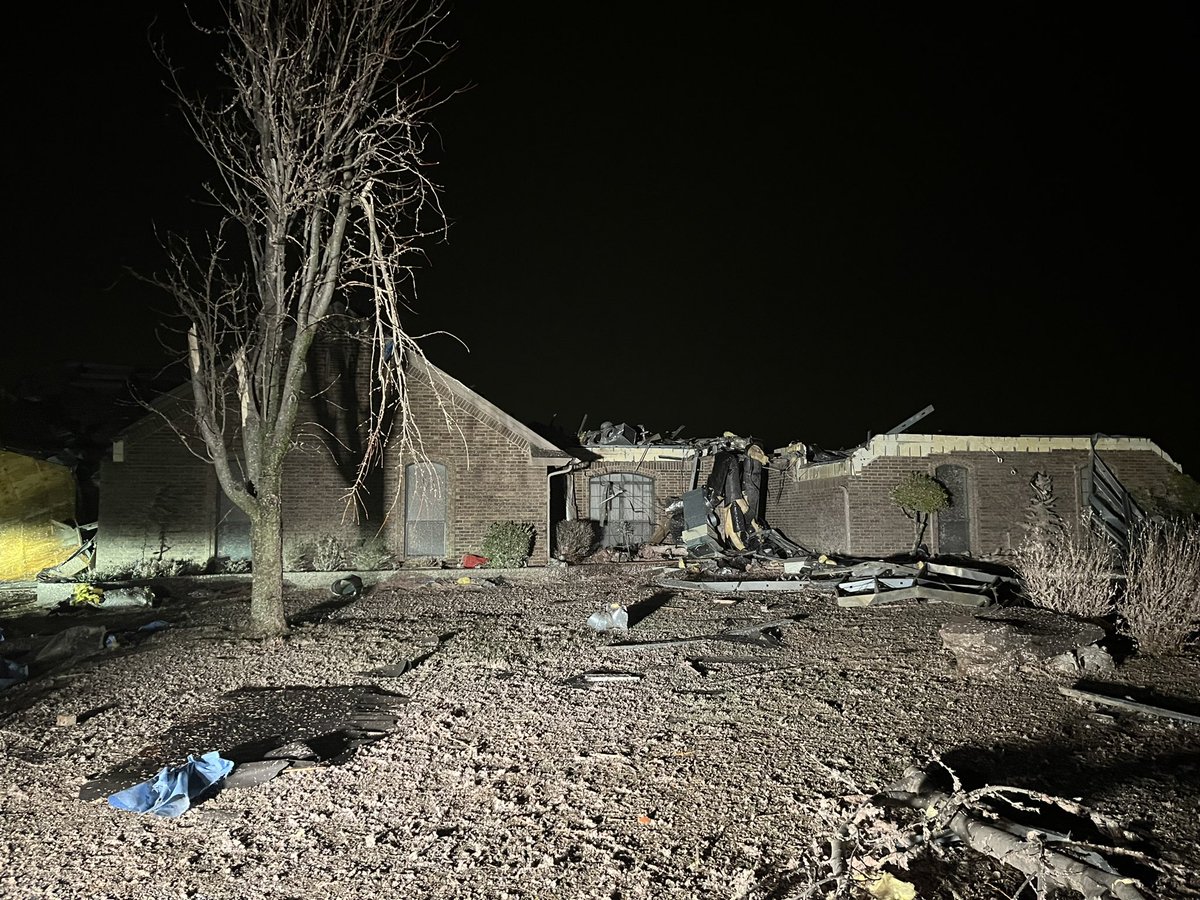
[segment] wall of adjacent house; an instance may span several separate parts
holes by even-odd
[[[530,565],[543,565],[548,561],[547,526],[548,474],[551,467],[531,459],[529,442],[515,435],[489,413],[469,403],[443,385],[435,389],[426,379],[414,378],[410,381],[410,402],[414,418],[419,424],[423,451],[428,460],[446,466],[447,557],[456,560],[469,553],[480,554],[487,529],[493,522],[512,521],[533,525],[535,532]],[[396,556],[405,556],[405,468],[419,459],[398,453],[395,440],[388,448],[381,489],[386,505],[386,539]],[[444,412],[448,412],[452,423],[447,424]]]
[[[76,483],[72,471],[64,466],[6,451],[0,451],[0,581],[32,580],[43,569],[60,564],[81,546],[78,531],[64,524],[74,521],[76,510]]]
[[[383,464],[367,475],[365,490],[351,500],[369,412],[364,399],[371,381],[370,360],[353,339],[325,339],[312,348],[292,447],[286,460],[284,488],[284,555],[287,568],[303,567],[319,537],[334,536],[348,547],[377,539],[399,558],[404,558],[404,463],[395,441],[385,450]],[[158,556],[160,532],[166,535],[165,557],[204,564],[217,553],[218,486],[213,468],[191,454],[166,424],[149,418],[129,431],[122,443],[123,461],[103,463],[97,567],[116,570]],[[447,558],[479,551],[489,523],[508,519],[532,524],[537,530],[531,564],[546,563],[547,467],[531,460],[529,442],[516,437],[499,422],[443,387],[440,396],[416,377],[410,382],[412,410],[427,457],[447,467]],[[442,409],[449,409],[455,424],[446,426]]]
[[[101,464],[96,566],[97,571],[128,570],[132,565],[155,559],[183,559],[203,564],[214,555],[217,508],[217,484],[213,467],[194,456],[170,427],[155,419],[148,419],[121,438]]]
[[[1082,474],[1090,464],[1085,450],[1055,450],[1044,452],[1009,451],[1000,453],[965,451],[901,457],[876,457],[854,475],[796,479],[785,475],[788,482],[769,497],[768,519],[790,538],[815,551],[866,556],[885,556],[912,550],[913,523],[890,502],[890,492],[908,473],[917,472],[935,476],[938,465],[957,465],[967,469],[971,553],[980,557],[1007,552],[1022,542],[1033,492],[1030,482],[1038,471],[1051,477],[1056,510],[1068,528],[1078,528],[1083,501]],[[1139,450],[1108,450],[1099,454],[1129,490],[1147,490],[1162,484],[1176,469],[1156,452]],[[923,539],[932,553],[939,553],[936,515],[932,517]],[[847,503],[849,510],[849,539],[847,543]]]

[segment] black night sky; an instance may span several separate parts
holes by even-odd
[[[437,115],[439,180],[452,225],[447,243],[430,248],[413,330],[450,329],[471,348],[441,337],[426,344],[430,358],[520,419],[575,428],[611,419],[697,437],[732,431],[778,447],[792,440],[845,449],[932,403],[937,411],[914,430],[971,434],[1106,433],[1151,436],[1192,475],[1200,469],[1196,442],[1196,161],[1197,15],[1193,4],[1087,5],[968,4],[922,9],[912,4],[800,4],[784,14],[772,6],[681,2],[586,4],[459,2],[443,34],[460,45],[434,79],[448,90],[472,84]],[[11,38],[42,57],[9,76],[9,128],[10,316],[0,373],[6,385],[68,360],[151,365],[165,361],[153,331],[167,300],[125,273],[161,264],[154,228],[186,231],[202,218],[194,204],[211,170],[187,136],[150,51],[148,32],[161,34],[197,80],[212,78],[176,4],[139,2],[29,7]]]

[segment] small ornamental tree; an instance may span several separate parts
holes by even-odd
[[[914,523],[914,540],[912,550],[913,555],[918,552],[930,515],[950,506],[950,495],[946,488],[939,482],[927,474],[914,472],[907,476],[893,488],[890,494],[890,501],[903,511]]]

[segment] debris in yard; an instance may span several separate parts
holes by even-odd
[[[1012,671],[1027,665],[1044,665],[1050,663],[1062,654],[1075,652],[1082,647],[1094,644],[1105,637],[1104,629],[1044,610],[1012,608],[1004,611],[1004,617],[977,617],[971,620],[951,622],[938,629],[944,648],[954,655],[958,671],[963,674],[993,674]]]
[[[72,727],[85,722],[104,712],[117,707],[118,702],[110,702],[88,710],[84,712],[75,714],[61,713],[56,716],[56,726],[61,727]]]
[[[220,757],[235,766],[270,759],[300,760],[291,765],[339,764],[351,758],[358,747],[372,743],[396,728],[398,712],[409,699],[367,684],[325,687],[246,687],[223,694],[220,706],[202,717],[179,723],[166,731],[144,754],[137,754],[105,773],[91,776],[79,789],[80,799],[87,800],[110,794],[112,790],[155,771],[155,758],[180,758],[197,746],[217,746]],[[257,778],[269,767],[247,770]]]
[[[157,606],[159,601],[157,596],[151,588],[144,586],[136,586],[124,588],[111,588],[102,592],[101,605],[105,608]]]
[[[611,630],[627,630],[629,626],[629,616],[625,605],[613,602],[606,609],[595,612],[588,618],[587,623],[592,629],[601,632]]]
[[[800,581],[766,580],[710,581],[691,581],[680,579],[667,578],[657,581],[662,587],[680,590],[697,590],[723,594],[777,591],[790,592],[804,591],[807,583]]]
[[[461,568],[478,568],[486,566],[489,560],[485,557],[474,554],[465,554],[461,560]]]
[[[644,676],[637,673],[626,672],[611,670],[592,670],[572,677],[563,682],[569,686],[582,689],[591,689],[599,685],[619,683],[636,683],[642,681]]]
[[[987,607],[993,602],[990,596],[973,592],[941,589],[932,587],[926,584],[918,584],[913,586],[892,590],[884,590],[865,595],[838,596],[836,603],[841,607],[875,607],[913,600],[946,603],[970,607]]]
[[[103,589],[93,585],[81,583],[75,587],[69,601],[69,606],[99,606],[105,601],[105,593]]]
[[[363,581],[356,573],[334,580],[331,586],[331,593],[335,596],[349,600],[357,599],[362,596],[364,589]]]
[[[102,625],[78,625],[67,628],[56,634],[38,651],[33,660],[36,665],[47,665],[69,659],[74,659],[104,649],[104,644],[108,629]]]
[[[222,789],[239,789],[260,786],[275,777],[281,772],[292,764],[291,760],[286,758],[273,758],[263,760],[253,761],[237,764],[226,778],[222,784]]]
[[[1102,648],[1095,644],[1089,644],[1070,651],[1064,652],[1049,661],[1051,668],[1064,673],[1076,675],[1098,674],[1111,671],[1115,668],[1115,663],[1111,655]]]
[[[198,758],[189,754],[185,763],[175,766],[166,766],[152,779],[111,795],[108,799],[109,804],[116,809],[176,818],[206,794],[232,771],[235,763],[221,757],[217,751],[209,751]]]
[[[170,628],[170,623],[164,620],[155,620],[141,626],[137,629],[118,632],[110,631],[105,635],[104,646],[107,648],[136,646],[152,634]]]
[[[0,691],[5,689],[28,679],[28,666],[6,658],[0,658]]]
[[[796,616],[788,618],[736,628],[731,628],[719,633],[675,638],[653,641],[623,641],[610,643],[605,647],[613,649],[657,649],[701,641],[726,641],[766,647],[778,647],[781,643],[780,626],[792,624],[804,616]]]
[[[904,883],[890,874],[887,869],[908,869],[921,856],[939,852],[943,845],[958,842],[1022,873],[1042,897],[1051,888],[1067,889],[1088,898],[1144,899],[1142,879],[1163,872],[1151,853],[1135,845],[1136,836],[1111,819],[1094,812],[1074,801],[1016,787],[991,785],[967,791],[952,771],[939,762],[927,768],[909,767],[901,779],[870,797],[857,794],[847,798],[846,815],[825,844],[806,859],[811,896],[851,895],[854,884],[873,883],[867,890],[877,897],[911,897]],[[1118,860],[1127,871],[1117,869]]]
[[[1059,686],[1058,690],[1066,696],[1076,699],[1152,716],[1167,718],[1192,724],[1200,724],[1200,716],[1159,706],[1137,702],[1127,698],[1117,698],[1090,691]]]
[[[867,887],[867,892],[877,900],[915,900],[916,890],[912,883],[898,879],[890,873],[885,872]]]

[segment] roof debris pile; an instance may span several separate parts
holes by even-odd
[[[838,607],[878,607],[910,601],[942,602],[973,608],[983,608],[999,603],[1009,589],[1018,585],[1018,579],[999,567],[968,567],[922,560],[860,559],[839,561],[824,555],[807,555],[773,562],[774,567],[782,567],[782,574],[762,566],[754,574],[773,577],[727,577],[749,573],[729,565],[714,566],[711,560],[702,560],[690,568],[689,577],[661,577],[658,583],[666,588],[700,590],[720,594],[773,591],[798,592],[809,590],[835,595]]]

